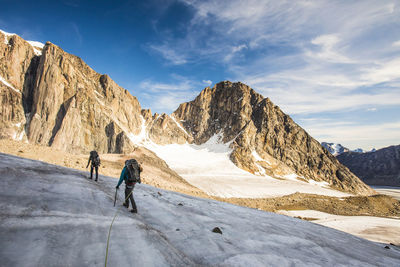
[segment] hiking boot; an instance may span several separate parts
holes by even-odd
[[[94,180],[97,182],[98,180],[99,179]]]
[[[123,203],[123,206],[126,208],[130,207],[125,203]]]
[[[129,212],[133,213],[137,213],[137,210],[135,209],[133,209]]]

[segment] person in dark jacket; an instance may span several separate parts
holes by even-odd
[[[100,159],[98,154],[97,151],[92,151],[91,150],[90,155],[86,168],[88,167],[91,162],[90,177],[91,180],[93,177],[93,170],[94,168],[96,173],[96,177],[95,181],[98,181],[98,169],[100,165]]]
[[[135,201],[133,197],[133,190],[135,186],[136,182],[141,183],[140,177],[140,173],[141,171],[142,173],[143,169],[137,162],[138,166],[139,176],[137,180],[135,181],[131,181],[133,180],[127,166],[127,164],[128,160],[121,173],[119,181],[115,189],[119,189],[119,187],[124,180],[125,182],[125,200],[123,204],[124,207],[129,208],[129,201],[130,199],[132,205],[132,209],[131,212],[133,213],[137,213],[137,207]]]

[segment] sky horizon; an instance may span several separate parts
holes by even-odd
[[[95,5],[88,1],[74,0],[52,1],[0,1],[0,29],[6,32],[15,33],[25,39],[42,42],[50,41],[69,53],[80,57],[97,72],[109,75],[115,82],[138,98],[143,108],[149,108],[154,112],[171,114],[181,103],[194,99],[204,88],[225,80],[240,81],[248,85],[264,96],[269,98],[318,141],[339,143],[351,149],[362,148],[366,150],[400,144],[400,42],[400,3],[395,1],[295,1],[241,0],[221,1],[174,0],[120,1],[111,4],[107,1],[96,1]]]

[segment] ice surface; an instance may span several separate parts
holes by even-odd
[[[119,214],[112,228],[107,266],[192,266],[197,265],[218,266],[400,266],[400,251],[394,247],[389,250],[378,244],[332,229],[305,221],[280,215],[162,190],[146,185],[137,185],[134,192],[139,214],[132,214],[123,209]],[[104,266],[106,244],[109,226],[115,213],[121,208],[121,191],[117,207],[113,208],[113,200],[117,179],[101,176],[98,183],[87,179],[88,173],[52,165],[46,163],[0,154],[0,257],[2,266]],[[219,227],[224,234],[217,234],[210,231],[215,227]]]
[[[221,143],[222,136],[218,134],[212,137],[205,143],[201,145],[187,144],[182,145],[174,144],[161,146],[151,143],[146,143],[145,146],[156,153],[159,157],[166,161],[169,166],[190,183],[210,195],[225,197],[257,198],[282,196],[298,192],[305,193],[333,196],[349,196],[350,194],[322,187],[320,183],[311,184],[297,179],[297,175],[293,174],[282,177],[284,180],[277,179],[267,176],[260,176],[254,175],[239,168],[230,160],[229,156],[232,151],[229,147],[229,143]],[[261,158],[260,156],[253,153],[253,156]],[[262,174],[262,168],[260,165],[260,173]]]

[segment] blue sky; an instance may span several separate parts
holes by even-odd
[[[118,84],[127,89],[139,99],[143,108],[151,108],[153,112],[171,113],[183,102],[191,100],[205,87],[224,80],[242,81],[273,101],[319,141],[337,142],[352,149],[359,147],[364,149],[379,148],[400,143],[400,2],[395,0],[361,1],[297,1],[239,0],[199,1],[193,0],[165,1],[85,1],[75,0],[53,1],[0,1],[0,29],[20,35],[25,39],[44,42],[51,41],[67,51],[80,57],[97,72],[109,74]]]

